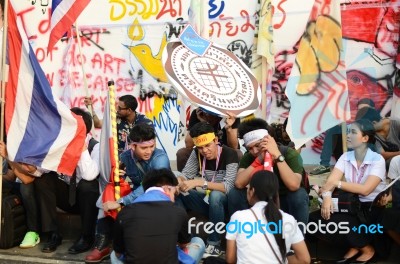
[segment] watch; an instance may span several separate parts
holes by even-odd
[[[275,160],[278,162],[282,162],[285,161],[285,157],[283,155],[279,155]]]
[[[203,190],[207,190],[208,188],[208,183],[205,179],[203,186],[202,187]]]
[[[123,198],[119,198],[116,202],[122,206],[124,206]]]

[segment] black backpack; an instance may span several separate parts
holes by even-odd
[[[23,239],[27,231],[25,210],[22,204],[21,198],[14,194],[3,195],[2,201],[1,218],[1,226],[0,249],[7,249],[19,245]]]

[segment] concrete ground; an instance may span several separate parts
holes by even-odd
[[[79,234],[80,224],[79,216],[59,213],[59,218],[60,226],[64,227],[61,231],[63,238],[63,242],[54,253],[42,253],[40,250],[44,243],[44,241],[34,248],[28,249],[21,249],[17,247],[5,250],[0,250],[0,264],[23,263],[54,263],[67,264],[84,263],[84,259],[87,253],[75,255],[68,254],[67,251]],[[340,259],[343,255],[346,249],[341,247],[338,245],[331,245],[321,241],[315,241],[309,240],[307,244],[314,263],[335,263],[334,260]],[[400,263],[400,247],[393,244],[390,257],[386,260],[380,260],[373,263],[384,264],[391,264]],[[315,176],[310,176],[310,183],[313,184],[323,185],[329,175],[328,173]],[[307,171],[312,170],[313,166],[305,166]],[[102,261],[102,263],[110,263],[110,259]],[[312,203],[315,210],[316,203]]]

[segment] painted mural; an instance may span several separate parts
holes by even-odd
[[[84,107],[83,98],[88,95],[92,97],[96,113],[101,116],[104,107],[108,80],[115,80],[118,95],[133,94],[139,99],[138,111],[144,113],[155,122],[158,138],[158,145],[166,150],[171,160],[175,160],[175,154],[178,148],[184,145],[183,138],[191,107],[189,102],[184,102],[167,81],[161,63],[161,52],[168,41],[177,38],[188,20],[189,0],[93,0],[77,21],[77,30],[73,29],[58,43],[52,52],[46,53],[50,27],[49,20],[51,8],[51,0],[11,0],[16,3],[18,15],[23,19],[27,34],[38,59],[55,93],[69,106]],[[293,67],[296,63],[305,71],[314,70],[301,63],[302,57],[295,57],[300,51],[302,35],[313,30],[313,25],[308,22],[314,15],[316,6],[323,12],[330,13],[331,0],[302,0],[302,4],[298,5],[298,0],[261,0],[241,1],[239,6],[236,0],[209,0],[209,39],[230,50],[256,72],[262,69],[261,57],[257,55],[255,38],[260,31],[273,29],[273,52],[274,66],[270,73],[269,83],[271,99],[268,110],[268,121],[273,122],[284,122],[292,105],[285,94]],[[339,8],[342,27],[342,46],[326,51],[335,61],[339,49],[344,55],[344,61],[339,63],[344,69],[348,87],[350,110],[354,109],[356,98],[369,93],[375,98],[383,114],[390,114],[392,105],[397,105],[392,93],[399,90],[399,77],[395,78],[399,65],[396,69],[396,57],[398,53],[399,31],[399,4],[396,0],[386,1],[364,1],[342,0]],[[308,151],[304,151],[305,163],[318,163],[317,153],[320,149],[323,136],[310,140]],[[258,11],[268,2],[273,13],[271,28],[257,28],[264,13]],[[320,22],[317,18],[315,25],[322,23],[335,28],[338,35],[340,31],[337,21],[328,18]],[[82,43],[79,48],[77,35]]]

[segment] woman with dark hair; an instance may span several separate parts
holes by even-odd
[[[369,120],[361,119],[353,123],[347,137],[348,146],[354,150],[343,153],[337,162],[325,185],[320,190],[323,200],[320,212],[310,215],[310,221],[316,222],[320,221],[324,224],[335,223],[342,224],[347,222],[349,231],[344,234],[329,234],[322,231],[322,238],[334,243],[346,243],[350,248],[341,260],[336,263],[368,263],[374,256],[375,250],[371,243],[372,241],[372,236],[363,232],[352,232],[353,227],[357,227],[361,224],[369,225],[378,223],[378,217],[382,214],[383,208],[373,205],[374,198],[385,188],[385,160],[381,155],[373,151],[375,148],[375,131],[373,125]],[[336,188],[341,189],[346,192],[357,194],[361,205],[359,211],[356,215],[348,213],[334,213],[334,203],[332,197],[332,191]]]
[[[233,214],[230,221],[226,227],[227,233],[226,237],[227,241],[226,256],[227,263],[250,263],[255,264],[260,263],[310,263],[310,256],[302,234],[294,217],[278,209],[279,207],[279,197],[278,192],[279,186],[277,178],[271,171],[258,171],[253,176],[250,182],[250,186],[247,191],[247,197],[249,204],[253,206],[249,209],[237,212]]]

